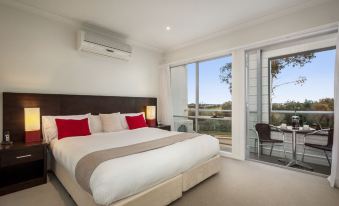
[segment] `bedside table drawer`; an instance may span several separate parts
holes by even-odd
[[[42,147],[34,147],[36,148],[32,148],[21,150],[14,150],[3,153],[1,157],[0,167],[4,167],[19,164],[39,160],[44,158],[44,148]]]

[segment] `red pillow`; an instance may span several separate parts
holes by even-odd
[[[142,114],[141,114],[137,116],[127,116],[125,117],[129,128],[130,130],[144,127],[148,127],[147,126],[146,122]]]
[[[61,139],[66,137],[79,136],[84,136],[91,135],[89,127],[88,118],[84,118],[86,119],[77,120],[69,119],[55,119],[56,125],[57,125],[58,135],[58,139]]]

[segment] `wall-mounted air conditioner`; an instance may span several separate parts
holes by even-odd
[[[81,51],[89,52],[93,53],[110,57],[117,58],[125,60],[129,60],[131,58],[132,50],[131,46],[127,44],[118,41],[96,33],[82,30],[81,30],[79,31],[78,32],[78,49]]]

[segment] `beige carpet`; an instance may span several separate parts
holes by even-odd
[[[326,179],[320,177],[254,162],[233,160],[231,159],[223,158],[222,163],[222,172],[210,178],[191,190],[185,193],[183,197],[173,203],[172,206],[223,206],[227,205],[234,206],[244,206],[248,205],[255,206],[301,206],[305,205],[310,206],[339,206],[339,190],[330,188]],[[46,184],[0,197],[0,206],[15,206],[20,205],[31,206],[41,205],[52,206],[73,206],[75,204],[54,176],[50,174],[50,181]]]

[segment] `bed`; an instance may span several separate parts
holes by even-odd
[[[79,162],[89,155],[98,152],[107,150],[132,147],[138,145],[184,135],[183,133],[162,130],[155,128],[142,128],[138,129],[101,133],[94,133],[88,136],[79,136],[63,139],[54,139],[49,142],[52,158],[52,170],[63,185],[78,205],[92,206],[97,205],[125,206],[140,205],[166,205],[181,197],[183,193],[209,177],[220,171],[219,143],[217,139],[208,135],[194,135],[190,138],[184,139],[164,146],[110,159],[97,165],[89,177],[87,190],[79,181],[77,173]],[[20,119],[23,115],[23,107],[39,107],[42,115],[59,115],[82,114],[90,112],[97,114],[101,112],[107,113],[120,111],[125,112],[140,112],[147,105],[156,105],[156,98],[120,97],[73,95],[4,93],[4,128],[7,129],[24,127],[20,121],[13,121],[13,119]],[[13,129],[13,133],[22,131]]]
[[[145,205],[165,205],[180,197],[182,193],[208,177],[218,172],[220,168],[218,161],[219,147],[218,141],[213,137],[206,135],[202,135],[158,149],[113,159],[102,163],[95,170],[90,179],[90,184],[92,195],[85,191],[75,180],[75,169],[78,161],[88,153],[113,147],[120,147],[148,141],[173,135],[179,132],[170,132],[154,128],[141,128],[139,129],[108,133],[98,133],[85,138],[81,137],[75,137],[62,140],[53,140],[50,145],[54,158],[53,171],[77,203],[79,205],[133,205],[133,201],[140,205],[140,199],[145,198],[151,202],[145,202]],[[162,192],[154,193],[154,190],[168,190],[166,193]],[[158,194],[151,198],[149,197],[150,193]],[[163,195],[167,197],[160,197]]]

